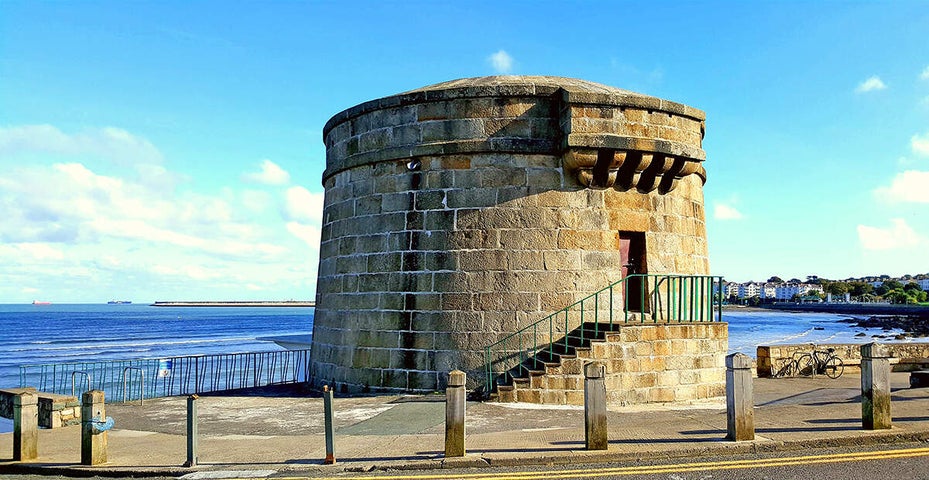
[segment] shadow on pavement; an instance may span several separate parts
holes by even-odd
[[[484,448],[474,449],[470,449],[467,451],[474,453],[523,453],[540,452],[565,451],[575,450],[576,448],[569,447],[553,448],[546,447],[544,448],[513,448],[507,449],[503,448],[499,449]],[[575,442],[552,442],[551,445],[579,445],[583,448],[583,442]]]

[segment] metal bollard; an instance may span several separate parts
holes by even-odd
[[[333,392],[327,384],[323,389],[325,431],[326,451],[326,456],[323,463],[329,465],[337,463],[334,456],[334,433],[333,410]]]
[[[184,465],[186,467],[193,467],[197,466],[198,458],[198,409],[197,402],[200,396],[193,394],[187,398],[187,459]]]
[[[754,440],[755,436],[753,410],[754,406],[753,393],[753,385],[751,373],[751,358],[741,353],[737,353],[726,356],[726,391],[727,413],[727,439],[737,441]]]
[[[862,418],[863,428],[868,430],[885,429],[891,428],[891,401],[890,378],[890,356],[886,346],[876,343],[871,343],[860,346],[861,358],[861,378]]]
[[[602,363],[591,362],[584,366],[585,432],[585,445],[587,450],[608,450],[607,413],[606,404],[605,367]]]
[[[445,451],[445,457],[462,457],[466,455],[465,440],[466,391],[466,373],[459,370],[450,371],[446,393]]]
[[[81,465],[95,465],[107,463],[107,430],[101,430],[100,425],[106,423],[104,392],[99,390],[92,390],[82,394],[81,420],[82,424]]]
[[[14,423],[13,444],[13,461],[26,461],[35,460],[38,456],[37,452],[38,434],[38,395],[33,392],[23,392],[13,397],[13,419]]]

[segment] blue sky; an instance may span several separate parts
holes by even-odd
[[[929,272],[929,2],[649,2],[25,2],[0,0],[0,302],[97,302],[117,298],[145,301],[183,299],[310,299],[314,297],[324,161],[321,127],[335,113],[364,101],[456,78],[500,74],[551,75],[581,78],[684,103],[707,111],[707,224],[713,273],[738,281],[817,275],[830,278]]]

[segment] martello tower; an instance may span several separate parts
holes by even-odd
[[[323,128],[328,160],[323,178],[325,194],[311,372],[315,384],[330,383],[345,391],[432,391],[444,387],[446,372],[457,368],[469,372],[469,381],[480,381],[485,345],[632,273],[709,274],[702,188],[707,178],[703,165],[704,113],[689,106],[581,80],[555,77],[501,76],[455,80],[360,104],[335,115]]]

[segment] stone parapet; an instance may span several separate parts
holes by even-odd
[[[701,146],[704,130],[704,112],[681,104],[580,80],[554,77],[484,77],[448,82],[362,104],[337,114],[326,124],[323,134],[327,149],[327,166],[323,181],[344,170],[393,160],[435,156],[480,154],[484,153],[556,155],[561,158],[567,172],[585,187],[637,189],[646,193],[657,188],[664,192],[672,191],[680,179],[695,173],[705,182],[706,174],[700,163],[706,158]]]
[[[929,367],[929,343],[921,342],[908,342],[904,343],[886,343],[880,344],[883,353],[891,358],[891,364],[893,371],[911,371],[924,369]],[[810,344],[786,344],[782,345],[757,346],[757,377],[769,377],[783,367],[788,360],[795,359],[801,354],[810,352],[814,346]],[[835,349],[835,355],[842,359],[846,370],[854,371],[860,368],[861,362],[860,344],[816,344],[816,350]]]

